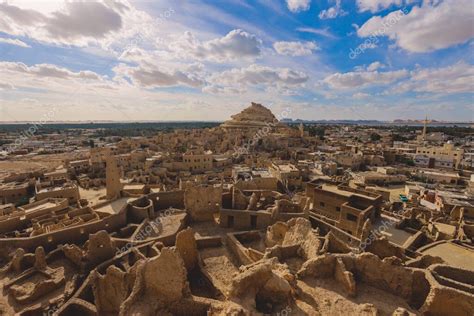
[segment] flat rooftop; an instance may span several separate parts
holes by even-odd
[[[321,188],[324,190],[348,197],[353,196],[359,196],[365,198],[374,199],[373,193],[369,192],[367,192],[367,194],[360,192],[349,191],[342,189],[335,185],[327,184],[323,184]]]
[[[34,207],[25,209],[25,212],[29,213],[41,210],[55,207],[58,204],[47,201],[49,202],[43,203],[45,204],[40,204]]]
[[[430,247],[429,245],[420,250],[421,253],[441,257],[444,261],[450,265],[460,268],[470,270],[474,270],[474,252],[468,248],[451,242],[441,242],[443,243],[438,243]]]
[[[275,164],[273,165],[281,171],[284,172],[291,172],[298,171],[298,169],[292,164]]]
[[[383,235],[391,242],[397,245],[402,246],[413,234],[397,228],[395,224],[398,220],[398,219],[381,213],[381,217],[375,223],[374,221],[372,229],[379,232]]]
[[[137,198],[121,198],[95,209],[95,211],[100,212],[112,214],[117,214],[130,202],[136,199]]]
[[[141,189],[145,187],[147,185],[143,184],[126,184],[125,186],[124,184],[124,189]]]

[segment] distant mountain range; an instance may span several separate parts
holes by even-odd
[[[332,124],[365,125],[391,125],[389,124],[398,125],[415,125],[424,124],[424,120],[407,120],[399,119],[391,121],[369,120],[318,120],[284,119],[281,121],[290,124],[295,123],[299,123],[328,124]],[[428,125],[470,125],[474,124],[474,122],[458,122],[446,121],[428,120]]]

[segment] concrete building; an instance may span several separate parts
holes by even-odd
[[[311,199],[311,211],[316,214],[330,220],[339,228],[356,237],[361,237],[364,223],[369,219],[373,222],[378,215],[382,201],[382,196],[372,192],[354,189],[348,187],[325,184],[321,185],[308,183],[306,189],[306,195]]]
[[[452,162],[456,168],[463,158],[464,150],[461,148],[457,148],[451,143],[446,143],[442,146],[437,147],[427,146],[423,146],[417,147],[416,154],[426,156],[430,159],[428,166],[434,168],[436,160]]]

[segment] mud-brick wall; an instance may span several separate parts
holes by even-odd
[[[128,218],[135,222],[140,222],[146,218],[152,218],[154,213],[154,204],[152,200],[148,199],[145,197],[142,198],[137,200],[131,203],[128,210]]]
[[[184,209],[184,190],[178,190],[177,191],[173,191],[153,193],[148,195],[147,197],[153,201],[154,207],[155,212],[166,209],[172,207],[170,208]]]
[[[89,238],[89,235],[101,230],[105,230],[110,232],[126,225],[126,212],[112,215],[97,221],[56,231],[50,233],[32,237],[22,238],[10,238],[0,239],[0,248],[4,247],[7,248],[22,248],[28,251],[32,252],[39,246],[43,246],[46,250],[54,249],[58,244],[75,243],[79,243],[83,242]]]
[[[325,235],[326,234],[330,231],[338,238],[350,244],[350,245],[357,246],[360,244],[360,239],[357,238],[340,229],[321,220],[313,216],[310,216],[309,219],[311,223],[313,228],[319,228],[321,233]]]
[[[236,238],[231,234],[227,234],[226,241],[228,242],[226,243],[230,251],[238,260],[240,265],[247,265],[253,263],[253,261],[247,254],[245,250],[246,250]]]
[[[186,189],[184,196],[186,210],[191,217],[192,221],[212,221],[214,217],[212,215],[220,210],[222,203],[222,187],[206,186],[198,186]]]
[[[278,179],[274,177],[267,177],[263,178],[255,178],[249,181],[245,181],[239,180],[235,185],[237,188],[243,191],[248,190],[267,190],[276,191],[277,187]]]
[[[273,223],[270,212],[256,211],[238,210],[220,209],[220,225],[223,227],[232,227],[236,229],[262,229],[267,227]],[[256,216],[256,225],[252,228],[252,216]]]

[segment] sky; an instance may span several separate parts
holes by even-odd
[[[79,121],[100,120],[123,121],[174,121],[178,120],[223,121],[256,101],[270,108],[277,117],[321,120],[325,119],[384,120],[428,118],[447,121],[474,121],[474,0],[153,0],[58,1],[54,0],[0,0],[0,121]]]

